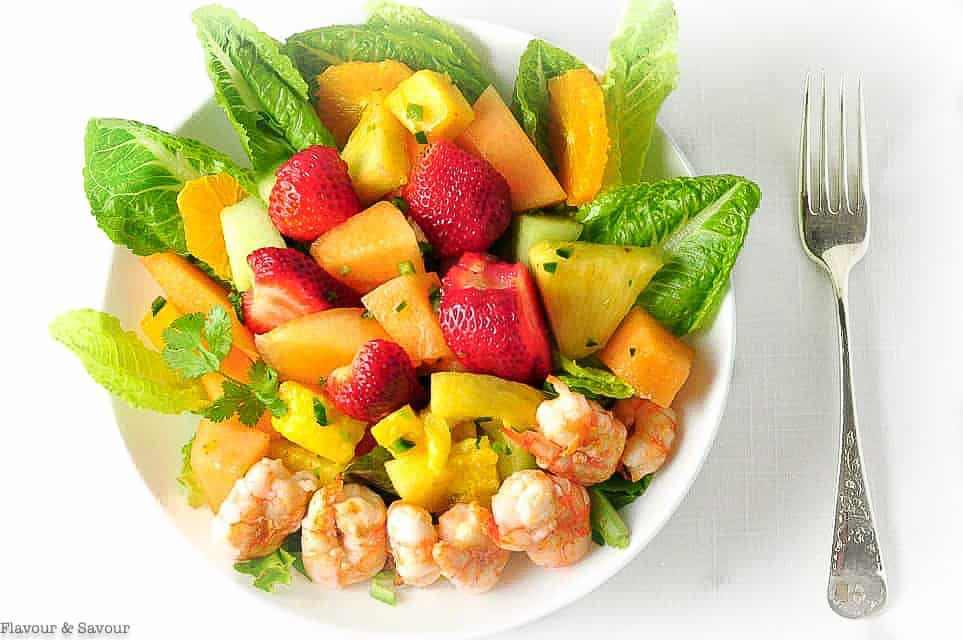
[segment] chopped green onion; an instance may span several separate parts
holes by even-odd
[[[420,144],[428,144],[428,139],[426,133],[423,131],[419,131],[414,134],[416,141]]]
[[[402,301],[397,305],[395,306],[394,311],[396,312],[400,312],[406,308],[407,307],[407,303],[406,301]]]
[[[617,548],[626,548],[629,543],[630,536],[628,528],[614,507],[602,491],[594,487],[587,488],[591,499],[590,518],[593,533],[593,537],[596,541],[600,538],[605,544]]]
[[[329,291],[325,293],[325,297],[328,302],[335,303],[337,302],[337,293],[334,291]]]
[[[634,347],[630,347],[629,349],[629,353],[630,357],[634,357],[636,353],[636,348]]]
[[[593,347],[598,346],[598,344],[594,339],[590,339],[586,341],[585,346],[589,348]]]
[[[493,421],[493,417],[489,416],[481,416],[483,417],[479,417],[475,418],[475,422],[480,423],[489,422]]]
[[[368,310],[366,310],[362,312],[361,317],[361,318],[366,319],[374,319],[374,315]]]
[[[313,405],[316,421],[321,427],[328,426],[329,423],[325,406],[316,396],[313,400]]]
[[[396,456],[404,453],[415,447],[415,443],[403,437],[400,437],[387,447],[395,456]]]
[[[631,288],[633,285],[634,281],[633,279],[629,279],[628,282],[628,286]]]
[[[414,120],[421,121],[424,117],[424,110],[422,105],[414,103],[408,103],[406,110],[406,115],[409,120]]]
[[[548,262],[543,264],[543,269],[547,272],[553,274],[557,271],[557,262]]]
[[[408,210],[408,202],[404,198],[399,196],[395,196],[391,201],[393,205],[403,213],[406,213]]]
[[[343,277],[351,272],[351,268],[347,265],[342,265],[339,270],[339,272]]]
[[[441,288],[432,288],[429,292],[429,300],[431,303],[433,311],[437,312],[439,308],[441,299]]]
[[[162,296],[157,296],[151,304],[151,310],[152,316],[156,316],[163,308],[166,304],[167,300]]]
[[[326,384],[326,378],[323,376],[322,375],[319,379],[319,386],[324,387]]]
[[[405,261],[398,264],[398,270],[400,275],[412,274],[416,273],[415,267],[411,261]]]
[[[389,570],[383,570],[374,576],[372,580],[369,593],[371,597],[379,601],[392,606],[396,605],[396,595],[394,579],[394,573]]]
[[[572,253],[572,249],[569,247],[564,247],[556,250],[556,254],[563,259],[567,259],[571,257]]]

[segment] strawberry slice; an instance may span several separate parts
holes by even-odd
[[[246,326],[255,333],[264,333],[291,320],[333,307],[347,307],[360,306],[360,300],[356,292],[339,282],[322,269],[314,260],[294,249],[268,247],[255,250],[247,258],[254,275],[254,285],[241,296]]]
[[[327,378],[326,389],[336,406],[344,413],[358,420],[375,422],[406,404],[420,405],[426,398],[425,390],[417,378],[415,370],[406,351],[397,343],[382,339],[375,339],[364,344],[355,356],[351,364],[334,370]]]
[[[541,384],[551,369],[551,351],[543,312],[531,277],[526,267],[519,263],[498,262],[494,257],[477,253],[466,253],[444,276],[438,317],[444,337],[461,362],[468,370],[532,384]]]

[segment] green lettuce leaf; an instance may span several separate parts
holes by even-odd
[[[359,481],[390,495],[398,495],[385,469],[385,463],[394,457],[385,447],[377,446],[366,454],[355,458],[346,468],[344,472],[345,477]]]
[[[282,547],[267,556],[238,562],[233,565],[235,570],[240,573],[253,576],[253,584],[256,588],[268,592],[272,592],[275,586],[283,584],[291,584],[290,570],[297,558]]]
[[[636,500],[644,493],[651,482],[655,473],[650,473],[635,483],[618,474],[612,476],[604,482],[592,486],[592,488],[606,497],[613,508],[620,509]]]
[[[86,130],[85,143],[86,164],[83,172],[86,192],[92,213],[100,226],[114,243],[126,246],[135,254],[142,255],[165,251],[186,254],[187,250],[182,220],[176,200],[185,182],[209,174],[225,172],[234,176],[246,191],[252,192],[256,185],[248,172],[240,168],[225,155],[197,141],[173,135],[137,121],[115,119],[90,119]]]
[[[607,545],[617,548],[624,548],[628,546],[630,539],[630,531],[605,493],[593,486],[588,488],[590,499],[590,519],[592,540],[601,546]]]
[[[454,28],[416,8],[386,2],[375,5],[366,24],[323,27],[295,34],[286,40],[283,51],[294,60],[303,77],[311,87],[312,97],[316,91],[316,77],[329,66],[348,61],[365,61],[376,62],[391,59],[405,63],[414,70],[428,69],[447,74],[471,104],[491,83],[476,54]]]
[[[556,165],[550,146],[548,129],[550,97],[548,86],[549,80],[573,69],[584,68],[585,64],[570,54],[539,39],[533,39],[528,44],[520,59],[514,87],[512,109],[517,119],[542,156],[553,170]]]
[[[584,225],[582,240],[618,245],[659,246],[664,253],[665,263],[640,296],[638,304],[675,334],[682,335],[701,328],[707,324],[725,293],[730,274],[747,233],[750,218],[760,202],[760,191],[756,184],[742,177],[730,175],[684,177],[620,187],[604,193],[578,210],[577,217]]]
[[[555,376],[573,391],[594,399],[622,399],[634,397],[635,393],[632,387],[612,373],[602,369],[581,365],[575,361],[558,354],[559,368],[565,373]]]
[[[202,385],[194,380],[186,380],[168,368],[161,354],[145,346],[135,333],[124,330],[117,318],[108,314],[88,309],[81,309],[62,313],[49,326],[51,336],[76,354],[94,380],[133,407],[173,414],[197,410],[207,404],[207,397]]]
[[[677,48],[678,24],[672,0],[629,0],[619,28],[609,46],[607,70],[602,86],[606,105],[608,129],[611,142],[605,180],[606,187],[638,182],[642,178],[645,161],[658,111],[662,103],[675,87],[678,76]]]
[[[211,4],[192,13],[198,36],[206,52],[208,72],[214,85],[216,101],[221,105],[237,132],[254,169],[259,172],[271,170],[296,152],[313,145],[334,146],[334,139],[320,121],[308,98],[308,87],[288,57],[281,53],[279,43],[233,11]]]
[[[203,506],[206,502],[206,498],[193,472],[191,461],[191,451],[196,435],[195,433],[181,448],[182,466],[181,471],[176,479],[178,484],[185,490],[189,505],[193,508],[197,508]]]

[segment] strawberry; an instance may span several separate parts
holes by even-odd
[[[382,339],[374,339],[364,344],[355,356],[351,364],[334,370],[327,378],[326,389],[336,406],[344,413],[356,419],[374,423],[405,404],[421,404],[425,398],[425,391],[418,379],[407,352],[397,343]]]
[[[409,207],[408,213],[423,231],[440,257],[455,257],[469,251],[486,251],[498,237],[504,233],[512,217],[509,186],[505,180],[488,162],[461,149],[449,141],[440,141],[430,146],[417,163],[403,192]]]
[[[362,207],[351,183],[346,163],[342,161],[335,149],[318,146],[313,146],[295,154],[276,170],[276,182],[270,194],[268,211],[272,221],[283,235],[301,241],[312,242],[325,232],[361,211]]]
[[[357,293],[335,279],[322,269],[313,259],[294,249],[269,247],[255,250],[247,258],[254,275],[254,285],[241,296],[246,325],[255,333],[264,333],[284,323],[308,314],[334,307],[361,306]]]
[[[541,384],[551,368],[551,352],[545,320],[532,279],[526,267],[519,263],[498,262],[494,257],[476,253],[467,253],[447,272],[443,280],[439,312],[439,319],[445,340],[468,370],[526,383]]]

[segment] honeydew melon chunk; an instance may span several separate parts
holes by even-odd
[[[248,290],[253,285],[253,274],[247,262],[247,257],[255,250],[266,247],[286,248],[284,240],[270,218],[266,207],[260,199],[252,196],[234,205],[226,207],[221,211],[221,222],[224,239],[235,287],[240,291]]]

